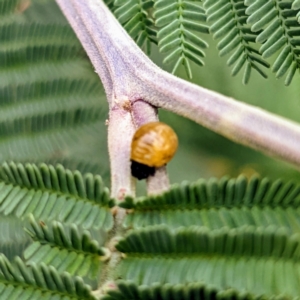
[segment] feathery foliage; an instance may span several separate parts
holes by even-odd
[[[132,282],[128,281],[118,281],[118,290],[114,291],[109,291],[107,296],[106,296],[101,299],[106,300],[121,300],[130,299],[143,300],[145,299],[150,300],[154,300],[158,299],[163,300],[179,299],[182,300],[199,299],[203,300],[218,299],[239,299],[243,300],[249,299],[249,295],[245,294],[239,294],[232,290],[229,290],[225,292],[218,292],[213,286],[209,287],[206,286],[202,283],[196,283],[188,284],[190,283],[173,285],[167,284],[161,284],[155,283],[148,286],[138,286]],[[256,299],[251,297],[250,299]]]
[[[203,9],[201,1],[178,0],[174,2],[169,0],[155,0],[153,6],[153,1],[135,0],[128,1],[116,0],[113,6],[112,2],[107,3],[110,8],[116,15],[123,26],[141,47],[147,40],[149,48],[155,32],[152,21],[159,29],[157,35],[159,49],[163,53],[169,53],[163,60],[167,63],[175,61],[172,73],[175,73],[178,67],[183,64],[189,78],[193,78],[189,60],[201,66],[205,64],[202,59],[205,55],[203,50],[209,45],[200,37],[198,33],[208,33],[208,24],[213,37],[220,40],[217,47],[222,57],[232,52],[227,61],[227,65],[232,67],[232,76],[237,75],[244,67],[243,83],[247,85],[253,69],[266,78],[265,68],[270,66],[266,59],[280,50],[272,68],[278,78],[286,75],[285,85],[289,85],[294,77],[295,71],[299,69],[300,63],[299,37],[300,33],[300,0],[290,0],[286,1],[278,0],[274,1],[264,0],[237,0],[233,1],[225,0],[205,0]]]
[[[48,267],[43,264],[39,266],[33,263],[30,267],[27,267],[19,257],[16,258],[14,264],[10,263],[3,254],[0,254],[0,297],[4,300],[20,299],[43,300],[53,299],[62,300],[91,300],[95,299],[91,294],[90,287],[84,284],[81,278],[77,277],[73,278],[66,272],[59,274],[54,267]]]
[[[115,0],[114,4],[116,7],[114,13],[120,22],[128,32],[129,34],[136,42],[141,48],[145,47],[147,54],[150,54],[151,48],[151,43],[156,43],[156,31],[153,25],[154,25],[153,20],[149,12],[153,7],[154,2],[151,0]]]
[[[69,227],[65,227],[62,223],[55,221],[50,224],[43,222],[37,222],[31,215],[30,220],[30,227],[26,230],[35,242],[33,243],[25,250],[24,255],[25,259],[31,264],[33,262],[37,264],[42,263],[55,267],[59,273],[65,271],[73,275],[96,277],[99,273],[102,261],[106,259],[105,255],[109,254],[107,249],[102,248],[96,240],[92,239],[90,232],[85,229],[82,233],[79,228],[74,224]]]
[[[173,293],[178,290],[179,299],[209,299],[213,297],[223,299],[257,299],[284,296],[287,300],[298,296],[300,283],[298,274],[300,249],[299,220],[300,186],[291,182],[285,183],[281,180],[271,181],[266,178],[253,177],[248,181],[245,177],[241,176],[236,179],[223,178],[220,180],[212,179],[208,181],[202,180],[192,184],[183,183],[175,186],[163,194],[140,198],[134,201],[129,196],[121,206],[131,209],[124,226],[129,229],[128,234],[115,247],[125,255],[114,277],[124,280],[118,284],[118,291],[110,291],[105,299],[126,299],[130,293],[134,299],[173,299]]]
[[[196,255],[213,254],[223,256],[229,255],[240,256],[253,256],[257,257],[268,256],[276,258],[282,258],[298,260],[300,253],[300,237],[298,233],[294,235],[291,239],[288,230],[274,226],[269,226],[263,231],[261,227],[249,226],[244,226],[237,229],[231,229],[224,227],[220,227],[220,229],[211,230],[207,228],[198,226],[182,227],[172,230],[165,225],[159,225],[133,231],[128,234],[124,239],[120,241],[116,247],[120,251],[130,256],[134,256],[138,253],[143,254],[143,257],[150,257],[154,254],[170,258],[182,254]]]
[[[269,65],[261,56],[259,52],[254,45],[258,34],[257,32],[252,32],[249,25],[247,25],[246,7],[243,0],[233,1],[221,0],[216,2],[215,0],[205,0],[205,6],[208,18],[207,19],[208,21],[213,23],[210,28],[214,38],[217,39],[222,38],[217,47],[219,51],[220,56],[223,56],[233,51],[233,53],[227,61],[228,66],[233,66],[232,75],[235,76],[245,66],[243,78],[243,83],[247,84],[250,78],[251,70],[254,69],[258,71],[265,79],[267,76],[262,67],[269,67]]]
[[[35,22],[34,17],[36,6],[40,9],[47,4],[47,1],[40,3],[31,2],[27,9],[21,14],[16,6],[20,1],[12,1],[2,0],[0,6],[0,13],[6,16],[5,21],[0,20],[0,105],[1,109],[0,120],[0,161],[12,159],[21,162],[37,162],[46,161],[52,163],[63,162],[67,165],[70,160],[74,169],[79,169],[84,163],[87,155],[98,173],[105,168],[106,162],[100,162],[96,154],[101,147],[105,147],[104,134],[99,135],[99,129],[104,132],[105,111],[101,106],[99,98],[105,101],[99,79],[89,67],[90,65],[84,52],[74,33],[63,17],[57,17],[50,23]],[[52,9],[56,7],[56,15],[61,16],[60,10],[51,3]],[[30,15],[27,22],[26,14]]]
[[[158,32],[159,48],[161,52],[167,52],[172,51],[164,60],[165,63],[175,61],[172,73],[175,73],[180,64],[184,65],[187,74],[189,78],[192,78],[192,73],[189,61],[190,60],[203,67],[204,63],[202,59],[205,55],[202,49],[208,48],[208,44],[201,38],[192,32],[208,33],[208,27],[202,23],[206,21],[205,10],[200,6],[200,2],[194,1],[180,0],[176,1],[164,0],[159,0],[155,2],[155,10],[154,14],[156,26],[160,28]]]
[[[11,164],[4,163],[0,169],[0,211],[7,215],[13,213],[19,217],[24,217],[31,213],[37,218],[42,220],[53,219],[57,219],[68,224],[73,223],[80,224],[85,228],[89,228],[93,227],[105,230],[111,229],[112,225],[112,216],[109,209],[113,204],[109,197],[109,193],[108,189],[104,187],[101,177],[97,175],[87,174],[83,177],[78,171],[72,172],[65,169],[60,164],[56,167],[41,164],[39,167],[33,164],[21,164],[9,163]]]
[[[133,208],[135,212],[128,215],[125,224],[127,228],[137,228],[151,225],[166,224],[171,227],[188,226],[196,225],[214,229],[223,227],[236,228],[246,225],[261,227],[265,227],[272,225],[279,227],[284,227],[292,232],[300,230],[299,213],[298,208],[300,201],[300,185],[290,182],[284,183],[281,179],[273,182],[267,178],[261,179],[253,176],[248,183],[245,177],[241,176],[236,179],[230,179],[225,177],[220,180],[211,179],[207,182],[201,179],[193,184],[183,183],[175,186],[170,190],[161,195],[153,196],[146,198],[141,198],[134,201],[129,196],[121,206],[128,208]]]
[[[161,285],[168,284],[172,286],[179,284],[197,284],[202,283],[206,290],[213,286],[218,296],[229,291],[233,292],[228,299],[235,299],[231,296],[245,294],[254,298],[284,295],[289,299],[298,296],[300,292],[299,277],[298,273],[300,249],[300,237],[298,233],[291,236],[287,231],[274,227],[270,227],[265,230],[248,226],[238,229],[231,229],[223,228],[216,230],[211,230],[197,227],[181,228],[171,231],[164,226],[157,226],[132,232],[117,246],[120,251],[126,253],[126,258],[121,264],[118,276],[139,285],[152,286],[155,282]]]
[[[120,22],[140,47],[146,46],[146,51],[149,55],[151,48],[151,43],[157,44],[156,37],[157,35],[159,49],[163,53],[172,51],[164,60],[165,63],[175,62],[172,73],[175,73],[178,67],[183,64],[189,77],[192,78],[192,73],[189,61],[192,61],[201,66],[205,64],[202,59],[205,55],[202,49],[208,48],[208,44],[200,37],[192,32],[194,31],[204,33],[208,33],[208,27],[202,23],[206,20],[205,11],[201,6],[201,3],[196,1],[179,0],[175,2],[168,0],[151,1],[137,0],[126,1],[122,0],[116,0],[113,7],[109,1],[107,4],[114,13]],[[157,34],[156,30],[157,26],[159,30]]]
[[[263,31],[256,38],[256,42],[263,44],[260,48],[263,57],[268,58],[277,52],[277,57],[272,67],[272,71],[276,73],[276,77],[279,78],[286,75],[285,84],[289,85],[294,76],[296,70],[300,68],[300,30],[296,15],[300,12],[299,8],[295,10],[292,9],[293,0],[285,1],[279,0],[275,1],[261,0],[256,1],[250,0],[246,0],[245,4],[249,6],[245,12],[251,16],[249,16],[247,22],[252,24],[251,30],[254,32]],[[298,7],[294,3],[294,7]]]

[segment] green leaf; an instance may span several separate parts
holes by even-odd
[[[264,178],[253,177],[249,180],[242,176],[235,179],[223,178],[219,180],[212,178],[207,181],[202,179],[195,183],[190,184],[186,182],[174,186],[164,194],[133,199],[128,196],[121,206],[131,209],[124,226],[128,231],[115,247],[123,253],[124,258],[115,273],[115,278],[122,278],[117,290],[108,293],[105,299],[118,299],[118,297],[132,297],[136,299],[144,297],[151,299],[172,299],[173,288],[179,299],[204,298],[203,293],[208,293],[209,297],[225,299],[270,299],[284,295],[288,299],[293,299],[299,295],[298,261],[300,256],[299,213],[300,185],[292,182],[274,181]],[[202,286],[197,290],[192,290],[196,286]]]
[[[263,0],[258,3],[255,2],[249,6],[246,12],[250,15],[247,22],[254,25],[250,28],[254,31],[262,30],[262,32],[257,36],[256,41],[262,44],[260,51],[263,57],[267,58],[275,54],[278,55],[271,70],[276,73],[276,77],[279,78],[283,76],[287,73],[285,84],[290,84],[297,68],[298,70],[300,66],[300,52],[299,50],[300,44],[296,42],[299,39],[300,31],[293,26],[300,26],[297,23],[297,14],[300,8],[297,4],[297,1],[278,1],[272,2]],[[288,71],[291,66],[290,73]]]
[[[33,240],[37,241],[29,246],[25,251],[24,254],[25,259],[31,264],[33,262],[37,264],[42,263],[42,262],[48,265],[51,265],[60,272],[64,272],[65,271],[73,275],[88,276],[94,278],[98,275],[101,267],[101,261],[103,261],[108,253],[108,250],[102,248],[96,240],[92,239],[89,231],[81,231],[74,223],[69,227],[64,226],[60,223],[55,221],[50,224],[42,222],[37,222],[31,215],[30,220],[30,227],[26,230],[30,235]]]
[[[213,229],[222,227],[235,228],[242,226],[248,226],[265,227],[271,225],[297,231],[296,228],[300,228],[299,216],[297,209],[300,200],[300,186],[290,182],[284,183],[281,179],[273,182],[266,178],[262,179],[254,177],[248,182],[245,177],[241,176],[236,179],[232,179],[224,178],[220,180],[212,179],[208,181],[202,180],[191,184],[183,183],[172,187],[169,191],[157,196],[144,197],[133,200],[128,196],[120,206],[133,209],[132,213],[128,214],[124,226],[127,228],[138,228],[155,225],[165,224],[173,228],[196,225]],[[289,220],[279,216],[284,216],[287,212],[289,215]],[[290,221],[294,224],[294,229],[291,228]]]
[[[155,284],[158,290],[165,286],[174,287],[178,285],[191,286],[201,285],[204,290],[209,290],[213,287],[215,295],[226,295],[227,291],[231,291],[229,299],[234,295],[247,295],[244,299],[272,298],[284,294],[289,300],[299,295],[298,263],[300,244],[300,238],[299,233],[292,235],[286,230],[270,226],[266,228],[262,228],[251,226],[244,226],[237,229],[229,229],[225,227],[213,230],[207,228],[191,227],[172,230],[163,225],[139,230],[134,230],[116,245],[118,249],[126,254],[126,258],[122,262],[116,275],[127,281],[118,289],[125,298],[130,289],[125,289],[129,281],[137,290],[147,288],[152,289]],[[197,297],[201,296],[201,291],[197,291]]]
[[[3,211],[5,215],[13,213],[17,216],[22,217],[31,213],[37,218],[44,220],[53,219],[57,219],[68,224],[73,223],[79,224],[86,228],[94,227],[109,230],[112,226],[112,216],[109,209],[113,204],[109,197],[109,190],[104,185],[100,176],[95,176],[91,174],[87,174],[83,176],[78,171],[72,172],[63,168],[60,164],[55,167],[42,164],[38,166],[33,164],[27,164],[3,163],[0,169],[0,211]]]
[[[96,299],[92,296],[90,287],[83,283],[82,279],[78,277],[73,278],[66,272],[59,274],[56,269],[52,267],[48,267],[43,264],[39,265],[33,264],[28,268],[18,256],[12,265],[3,254],[0,254],[0,295],[1,299],[15,299],[15,297],[22,299],[41,299],[74,300],[76,299],[81,300],[91,300]]]
[[[154,23],[151,17],[149,12],[153,8],[154,2],[145,0],[131,0],[129,1],[115,1],[116,8],[114,11],[114,13],[120,22],[128,32],[132,38],[136,41],[138,45],[146,50],[147,54],[150,54],[151,48],[149,45],[151,43],[156,43],[156,30],[154,27]]]
[[[1,108],[0,121],[0,129],[1,141],[0,145],[1,161],[12,159],[19,162],[34,162],[63,163],[70,168],[90,172],[96,170],[98,175],[102,168],[107,174],[108,166],[104,158],[102,163],[98,157],[99,149],[105,148],[105,138],[101,139],[101,131],[105,131],[104,121],[106,117],[106,113],[101,104],[106,102],[98,76],[94,73],[86,56],[74,33],[62,16],[57,6],[49,1],[31,1],[31,5],[22,12],[22,3],[16,7],[20,1],[1,0],[0,9],[1,18],[0,23],[0,104]],[[45,9],[52,22],[44,21],[45,17],[39,17]]]
[[[262,67],[269,67],[269,65],[260,55],[251,43],[254,43],[257,38],[258,34],[250,30],[250,26],[246,24],[246,13],[249,9],[251,12],[251,7],[247,8],[243,1],[229,2],[231,1],[219,1],[217,2],[206,0],[204,5],[207,10],[208,21],[212,22],[210,29],[215,39],[223,38],[218,44],[218,49],[221,57],[233,51],[234,52],[227,61],[227,66],[233,66],[232,73],[230,73],[234,76],[239,73],[242,68],[246,65],[243,77],[243,83],[246,84],[249,82],[251,71],[253,68],[261,74],[265,75]],[[256,14],[251,18],[256,20],[258,17]],[[264,7],[263,11],[268,8]],[[261,11],[259,16],[263,14]]]
[[[161,53],[173,51],[165,57],[164,62],[168,63],[175,60],[172,73],[175,73],[181,63],[185,67],[188,77],[192,79],[192,73],[189,61],[190,60],[201,66],[205,64],[201,59],[204,55],[203,49],[208,47],[208,45],[198,34],[194,34],[192,31],[199,33],[208,33],[208,28],[205,24],[201,23],[206,21],[205,10],[197,3],[185,0],[173,3],[167,0],[160,0],[155,3],[154,8],[155,25],[160,27],[157,36],[159,49]]]

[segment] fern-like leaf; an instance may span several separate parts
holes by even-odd
[[[37,264],[44,262],[47,265],[51,265],[61,273],[65,271],[73,275],[86,276],[93,278],[97,276],[101,267],[101,261],[105,260],[109,253],[107,249],[100,247],[98,241],[92,239],[89,231],[85,231],[81,232],[78,227],[73,223],[68,229],[59,222],[55,221],[50,224],[42,222],[38,222],[30,215],[30,228],[26,229],[26,230],[35,242],[32,244],[24,251],[24,256],[30,265],[33,262]]]
[[[122,279],[117,290],[109,292],[106,299],[121,299],[131,294],[132,299],[171,299],[177,290],[179,299],[250,299],[270,299],[284,295],[285,299],[293,299],[300,294],[299,268],[300,248],[300,224],[299,219],[300,185],[289,182],[285,183],[280,179],[273,182],[267,178],[261,179],[254,177],[248,181],[245,177],[241,176],[236,179],[225,178],[220,179],[200,180],[193,184],[184,183],[175,186],[163,194],[136,199],[128,197],[121,206],[131,209],[125,225],[129,230],[127,234],[115,247],[124,254],[124,258],[115,274],[115,278]]]
[[[174,61],[176,62],[171,73],[175,73],[180,64],[183,64],[186,70],[188,77],[192,79],[192,73],[189,61],[192,61],[198,65],[203,66],[204,64],[202,59],[205,55],[203,49],[207,48],[208,44],[203,39],[197,35],[199,33],[208,33],[208,27],[199,21],[205,22],[206,20],[205,10],[201,7],[201,3],[196,1],[179,0],[174,2],[169,0],[159,0],[155,2],[155,11],[154,16],[156,20],[155,22],[156,26],[160,28],[158,32],[159,48],[161,52],[168,52],[172,51],[164,60],[165,64]],[[198,33],[194,35],[193,31]]]
[[[222,38],[217,47],[221,56],[223,56],[233,51],[234,51],[227,61],[227,66],[233,66],[231,74],[234,76],[238,74],[243,67],[245,66],[243,78],[243,83],[247,84],[250,78],[251,70],[254,69],[259,72],[265,79],[267,76],[262,67],[269,67],[269,65],[261,56],[259,52],[255,47],[254,43],[258,34],[250,30],[250,26],[246,24],[247,17],[245,12],[247,7],[244,4],[244,0],[235,1],[219,0],[221,1],[209,0],[205,0],[205,8],[207,9],[208,21],[213,23],[210,28],[214,38],[217,39]]]
[[[299,233],[292,235],[286,230],[270,227],[264,229],[248,226],[238,229],[231,229],[223,228],[216,230],[211,230],[197,227],[181,228],[174,230],[169,230],[165,225],[138,230],[134,230],[124,239],[116,247],[126,255],[116,276],[144,288],[149,288],[155,284],[160,288],[167,284],[174,287],[178,284],[203,285],[203,289],[208,290],[213,287],[216,295],[221,296],[229,292],[230,297],[221,299],[234,299],[231,295],[243,296],[247,295],[246,299],[257,299],[274,297],[285,294],[286,299],[292,299],[300,294],[299,276],[298,275],[300,248],[300,238]],[[201,298],[200,290],[196,298]],[[161,299],[171,299],[166,297]]]
[[[90,64],[75,35],[55,3],[49,0],[41,1],[30,1],[0,0],[0,16],[0,111],[0,162],[11,160],[22,162],[37,162],[64,163],[66,167],[74,168],[74,162],[78,162],[78,167],[88,156],[91,165],[98,166],[97,171],[98,175],[101,168],[107,173],[108,166],[107,159],[99,160],[99,150],[106,148],[104,134],[106,130],[104,123],[106,113],[99,99],[106,103],[102,88],[99,84],[99,79],[90,67]],[[94,171],[94,167],[87,172]]]
[[[139,198],[134,203],[132,198],[127,198],[122,206],[128,208],[134,208],[133,213],[128,214],[125,224],[128,228],[138,228],[151,225],[166,224],[171,227],[190,226],[195,225],[215,229],[223,227],[236,228],[247,225],[259,227],[266,227],[271,225],[279,227],[283,227],[292,232],[300,231],[300,221],[298,208],[300,196],[300,185],[290,182],[284,183],[281,179],[273,182],[267,178],[261,179],[254,177],[248,182],[245,177],[241,176],[236,179],[229,179],[225,177],[221,180],[211,179],[209,181],[201,180],[192,184],[183,183],[179,185],[175,185],[171,190],[161,195]]]
[[[117,7],[114,12],[119,21],[124,27],[128,32],[129,34],[136,42],[141,48],[145,47],[146,53],[150,54],[151,50],[151,43],[156,43],[156,31],[154,28],[154,23],[149,13],[149,10],[152,9],[154,2],[151,0],[116,0],[113,4]]]
[[[91,293],[90,287],[84,283],[80,277],[73,278],[66,272],[59,274],[55,268],[47,266],[43,264],[39,265],[39,266],[33,263],[30,267],[25,266],[21,259],[17,257],[13,265],[0,253],[0,296],[1,300],[23,299],[40,300],[52,299],[63,300],[95,300]]]
[[[31,213],[37,218],[42,220],[55,219],[68,223],[74,223],[82,225],[85,229],[93,227],[107,230],[111,229],[113,223],[111,214],[108,208],[113,205],[109,197],[108,189],[104,187],[101,177],[90,174],[83,176],[77,171],[73,172],[66,170],[59,164],[56,168],[42,164],[39,167],[33,164],[26,164],[26,165],[10,163],[11,164],[4,163],[0,169],[0,211],[7,215],[13,213],[19,217],[23,217]]]
[[[148,286],[140,286],[130,281],[118,281],[117,288],[119,288],[115,291],[109,291],[107,295],[102,298],[102,300],[136,299],[158,300],[157,299],[163,300],[178,299],[182,300],[201,299],[201,300],[218,299],[226,300],[235,299],[245,300],[250,299],[256,299],[251,297],[251,295],[244,293],[239,293],[232,289],[227,291],[223,292],[218,291],[215,287],[206,285],[202,283],[196,283],[188,284],[190,283],[173,285],[169,284],[161,284],[155,283]]]
[[[142,255],[151,257],[153,254],[171,257],[182,254],[187,254],[191,255],[203,253],[204,254],[226,255],[249,256],[257,257],[268,256],[276,258],[293,259],[298,260],[300,257],[300,237],[298,233],[292,237],[287,230],[273,226],[268,226],[264,231],[262,228],[253,226],[246,226],[236,229],[231,229],[224,227],[220,227],[220,229],[211,230],[207,228],[195,226],[183,227],[172,230],[165,225],[159,225],[132,231],[128,233],[126,237],[117,244],[116,248],[123,253],[134,256],[138,253],[144,253]],[[231,244],[230,248],[226,247]]]
[[[250,0],[246,0],[246,5],[250,5],[245,12],[251,16],[249,16],[247,22],[252,25],[251,30],[255,32],[262,30],[262,32],[257,36],[256,41],[263,44],[260,48],[263,57],[268,58],[277,52],[277,57],[272,67],[272,71],[276,73],[276,77],[279,78],[286,76],[285,81],[286,86],[290,84],[295,74],[296,70],[300,68],[300,35],[299,24],[297,20],[297,15],[300,11],[299,8],[294,11],[292,7],[293,1],[286,1],[278,0],[274,1],[262,0],[254,1]],[[294,7],[297,7],[297,2],[295,2]]]

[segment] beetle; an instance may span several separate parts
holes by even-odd
[[[178,139],[176,134],[172,128],[166,124],[161,122],[151,122],[143,125],[136,131],[133,137],[131,145],[131,171],[132,175],[140,180],[154,175],[155,169],[165,165],[173,158],[178,146]]]

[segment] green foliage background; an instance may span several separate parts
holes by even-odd
[[[55,168],[43,164],[39,167],[29,164],[0,164],[0,230],[2,234],[0,250],[11,259],[28,247],[29,239],[22,229],[23,225],[18,218],[32,212],[26,227],[34,241],[23,254],[32,267],[28,267],[18,258],[12,264],[0,255],[0,288],[13,282],[15,299],[23,290],[33,293],[38,300],[40,289],[49,298],[55,294],[68,291],[67,299],[93,299],[81,278],[73,280],[64,271],[86,277],[96,277],[102,266],[98,259],[105,259],[104,242],[113,223],[109,209],[113,204],[99,176],[92,176],[99,173],[109,187],[109,168],[107,150],[105,121],[107,117],[107,106],[102,86],[81,46],[53,0],[0,0],[0,10],[3,14],[0,21],[0,163],[6,161],[62,164]],[[223,289],[224,272],[228,270],[237,276],[243,273],[243,264],[250,268],[248,257],[254,263],[254,271],[249,269],[250,283],[258,282],[254,277],[268,264],[267,272],[271,277],[274,269],[282,290],[296,296],[300,289],[297,280],[288,285],[279,278],[283,270],[294,272],[293,260],[298,259],[300,247],[298,213],[299,185],[254,177],[248,182],[245,178],[255,174],[276,178],[299,180],[299,172],[291,166],[236,144],[183,118],[160,110],[160,118],[171,125],[178,134],[180,142],[178,153],[168,167],[172,183],[201,178],[244,175],[237,179],[201,180],[194,184],[182,183],[164,195],[145,199],[126,199],[123,206],[135,209],[135,214],[128,215],[124,224],[124,229],[133,228],[116,247],[128,255],[116,272],[127,281],[119,286],[124,293],[143,293],[147,295],[158,293],[184,293],[180,277],[192,262],[185,259],[192,252],[196,263],[207,261],[206,255],[213,257],[203,279],[207,283],[190,286],[189,292],[197,291],[215,296],[216,292],[206,284],[211,282],[211,270],[220,276],[212,276],[216,287]],[[272,76],[266,81],[253,72],[248,86],[241,85],[241,74],[233,78],[230,70],[218,55],[217,43],[205,36],[210,48],[205,50],[205,67],[199,68],[191,63],[193,82],[244,102],[253,104],[299,123],[299,77],[297,73],[289,88],[285,88],[283,80],[277,80]],[[173,67],[162,64],[164,57],[154,45],[138,40],[148,51],[152,47],[151,59],[168,71]],[[266,277],[261,291],[252,286],[254,292],[270,295],[277,293]],[[226,283],[234,287],[232,298],[245,286],[241,280]],[[218,251],[222,251],[232,264],[219,264]],[[179,66],[177,75],[187,79],[185,67]],[[78,172],[66,171],[63,167],[93,174],[83,176]],[[147,27],[147,38],[151,41],[153,32]],[[50,281],[38,282],[42,275]],[[157,280],[167,285],[156,287]],[[209,243],[191,243],[203,239]],[[153,254],[160,256],[153,264]],[[113,293],[107,299],[119,298]],[[138,290],[140,283],[148,286]],[[190,272],[191,282],[196,280]],[[281,264],[275,264],[278,257]],[[159,271],[153,272],[153,265]],[[249,240],[254,244],[249,248]],[[207,249],[200,245],[210,245]],[[245,239],[248,234],[252,239]],[[48,267],[42,263],[53,265]]]

